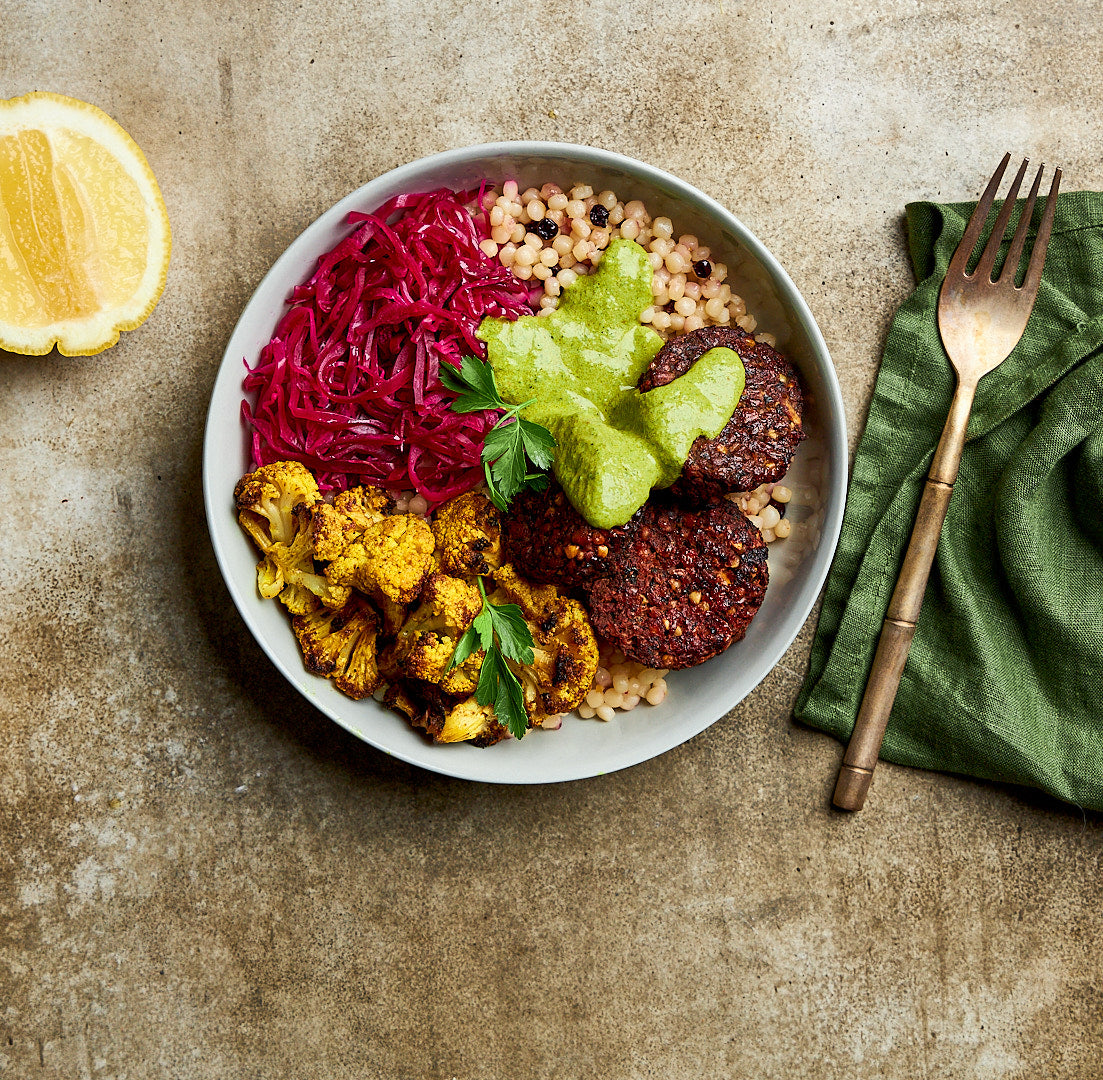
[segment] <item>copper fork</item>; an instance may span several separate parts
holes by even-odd
[[[957,476],[968,422],[979,379],[1006,359],[1023,334],[1039,288],[1062,171],[1056,168],[1021,286],[1015,283],[1044,168],[1039,168],[997,279],[991,277],[1028,163],[1024,160],[1002,205],[974,272],[967,270],[1010,158],[1006,154],[980,199],[948,267],[938,300],[938,327],[958,381],[944,428],[934,455],[905,557],[886,615],[864,695],[835,788],[833,805],[845,810],[860,810],[865,802],[892,707],[914,635],[926,585]]]

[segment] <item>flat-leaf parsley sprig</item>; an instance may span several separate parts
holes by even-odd
[[[485,437],[482,458],[490,499],[499,510],[505,511],[513,497],[524,488],[543,490],[548,484],[547,470],[551,469],[556,441],[546,428],[521,418],[518,414],[535,399],[516,405],[510,405],[502,399],[497,388],[493,370],[489,363],[471,355],[462,358],[459,370],[449,364],[442,364],[438,375],[446,388],[458,394],[450,407],[456,412],[467,413],[485,410],[504,410],[504,414]]]
[[[475,694],[476,701],[483,706],[492,705],[497,718],[515,738],[523,738],[528,726],[522,688],[517,677],[507,664],[506,658],[524,664],[533,664],[533,639],[520,607],[515,604],[495,605],[488,601],[481,577],[477,583],[483,600],[483,608],[459,641],[449,665],[449,670],[461,664],[478,649],[485,650]]]

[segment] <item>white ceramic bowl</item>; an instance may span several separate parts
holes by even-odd
[[[205,436],[203,470],[205,505],[214,551],[231,596],[251,632],[280,672],[321,711],[364,741],[403,760],[450,776],[499,783],[557,782],[603,774],[647,760],[691,738],[733,709],[771,670],[800,631],[823,585],[838,537],[846,491],[847,451],[844,413],[836,376],[821,334],[808,307],[777,260],[733,214],[685,182],[648,165],[599,149],[558,143],[512,142],[469,147],[435,155],[393,170],[348,195],[310,225],[274,264],[245,308],[229,342],[213,391]],[[567,716],[560,731],[533,730],[521,741],[508,740],[489,748],[431,744],[397,715],[372,700],[352,701],[327,681],[305,671],[285,610],[275,601],[261,600],[255,585],[256,552],[236,521],[231,491],[249,465],[247,439],[240,417],[243,360],[252,364],[273,333],[292,288],[311,276],[317,259],[351,231],[345,220],[352,210],[371,211],[397,193],[444,187],[471,188],[483,180],[517,180],[521,189],[553,180],[564,185],[580,181],[644,201],[652,214],[670,216],[678,233],[692,232],[730,267],[728,281],[799,369],[807,398],[806,432],[786,483],[796,492],[789,510],[794,535],[770,549],[771,582],[764,602],[744,640],[702,666],[670,674],[668,699],[657,708],[644,704],[608,723]]]

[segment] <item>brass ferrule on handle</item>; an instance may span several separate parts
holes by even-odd
[[[908,656],[922,604],[923,597],[958,472],[969,415],[976,387],[976,383],[959,383],[928,476],[901,570],[887,611],[857,719],[843,760],[833,798],[835,807],[856,812],[864,807],[890,714]]]

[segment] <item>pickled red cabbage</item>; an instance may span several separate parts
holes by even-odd
[[[455,395],[441,384],[437,374],[443,362],[458,366],[463,354],[486,355],[474,332],[485,315],[509,319],[531,312],[528,287],[478,247],[490,232],[478,192],[438,191],[397,196],[372,213],[350,213],[355,231],[319,260],[312,278],[295,289],[273,336],[245,377],[242,416],[251,436],[253,467],[279,460],[296,459],[313,471],[322,491],[338,491],[361,483],[421,493],[432,507],[477,485],[483,478],[481,455],[484,437],[501,414],[491,411],[458,415],[449,408]]]

